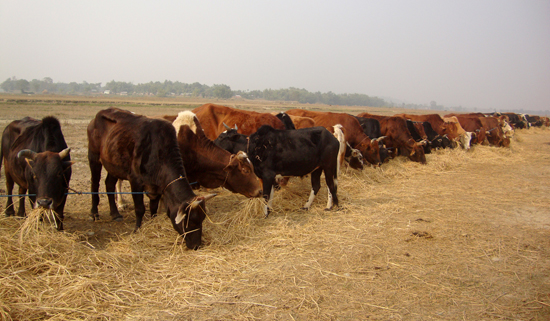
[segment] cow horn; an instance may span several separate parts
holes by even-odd
[[[353,149],[351,145],[350,146],[349,142],[346,141],[347,146],[351,149]]]
[[[29,149],[24,149],[18,152],[17,157],[18,159],[22,157],[29,158],[34,160],[35,156],[36,158],[37,153]]]
[[[237,130],[238,130],[237,124],[236,123],[234,129]]]
[[[70,148],[67,148],[65,149],[60,152],[59,153],[60,158],[63,159],[69,155],[70,153]]]
[[[232,129],[224,122],[223,123],[224,127],[228,130]]]
[[[210,194],[203,197],[199,197],[197,200],[193,201],[190,205],[191,209],[193,209],[199,206],[199,205],[202,201],[206,201],[216,196],[218,194],[214,193],[212,194]]]
[[[184,213],[181,209],[179,211],[178,209],[177,215],[175,219],[175,223],[177,224],[181,223],[186,216],[188,214]]]
[[[376,138],[375,141],[379,142],[386,138],[388,136],[383,136]]]
[[[243,161],[247,159],[248,157],[246,153],[241,151],[240,150],[237,154],[237,156],[238,160]]]

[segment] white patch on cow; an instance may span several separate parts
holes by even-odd
[[[333,197],[329,189],[328,191],[328,196],[327,207],[325,208],[330,209],[333,207]]]
[[[267,216],[268,216],[268,210],[270,210],[272,209],[272,205],[274,192],[274,188],[272,185],[268,201],[265,207],[264,211],[264,215]]]
[[[514,133],[514,131],[512,127],[510,126],[508,122],[504,121],[504,124],[501,126],[505,135],[505,136],[510,138],[513,137]]]
[[[338,124],[333,126],[334,130],[334,134],[333,134],[337,139],[338,140],[340,145],[337,157],[337,175],[340,176],[341,172],[341,167],[343,164],[345,156],[346,146],[345,136],[342,130],[343,126],[340,124]]]
[[[179,130],[182,125],[186,125],[189,126],[192,131],[196,134],[197,128],[197,127],[194,120],[196,116],[193,112],[189,111],[181,111],[183,112],[179,112],[177,118],[174,120],[173,125],[174,126],[176,130],[176,134],[178,134]]]
[[[460,142],[463,148],[466,150],[470,149],[470,145],[472,134],[471,132],[466,132],[461,135],[460,136]]]
[[[315,194],[313,188],[310,193],[309,199],[308,200],[304,206],[305,209],[309,210],[309,208],[310,208],[313,201],[315,197]]]
[[[179,224],[185,219],[186,215],[187,214],[180,210],[179,210],[175,219],[175,223],[178,224]]]

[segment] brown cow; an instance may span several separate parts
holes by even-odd
[[[168,121],[141,116],[116,108],[111,108],[97,112],[96,116],[90,123],[87,130],[88,140],[88,157],[91,173],[91,191],[98,193],[102,167],[106,168],[107,174],[105,182],[107,192],[114,192],[117,180],[129,180],[133,192],[146,192],[151,200],[151,214],[155,215],[158,208],[158,203],[162,195],[167,209],[167,213],[175,230],[185,238],[187,248],[196,249],[201,245],[202,223],[205,218],[205,202],[216,194],[211,194],[205,197],[196,196],[189,185],[180,152],[174,127]],[[140,228],[145,210],[142,194],[133,194],[136,218],[135,230]],[[114,220],[123,219],[116,206],[114,194],[108,194],[110,213]],[[93,220],[98,218],[99,195],[93,193],[91,214]]]
[[[465,131],[472,132],[472,137],[471,144],[484,144],[486,140],[486,130],[481,121],[477,115],[465,114],[450,114],[444,116],[447,117],[454,116],[459,122]],[[485,117],[484,115],[480,117]]]
[[[252,111],[247,111],[219,105],[211,104],[206,104],[194,109],[193,113],[197,116],[206,136],[211,140],[215,140],[219,135],[227,129],[226,125],[232,128],[236,126],[239,133],[246,135],[250,135],[263,125],[268,125],[276,129],[285,129],[284,124],[274,115],[267,113],[260,113]]]
[[[204,135],[201,125],[196,116],[191,111],[185,111],[179,113],[173,124],[177,133],[179,147],[182,157],[189,182],[198,182],[199,185],[208,188],[214,188],[222,186],[232,192],[241,194],[247,197],[262,197],[262,185],[258,178],[254,173],[254,169],[246,153],[240,152],[236,154],[232,154],[216,145]]]
[[[375,139],[371,140],[364,132],[359,122],[354,116],[343,113],[320,112],[298,109],[287,110],[286,113],[291,116],[295,116],[308,117],[314,120],[316,126],[321,126],[326,128],[332,133],[334,133],[334,126],[338,124],[342,125],[346,141],[354,148],[360,150],[364,158],[367,162],[376,166],[381,165],[378,140]]]
[[[28,117],[12,122],[4,129],[0,153],[0,168],[3,160],[5,173],[8,197],[5,212],[7,216],[15,215],[11,194],[15,183],[19,184],[19,194],[24,195],[28,189],[31,206],[35,208],[39,207],[52,210],[56,213],[54,221],[58,230],[63,230],[64,209],[71,173],[71,162],[68,148],[61,130],[60,122],[54,117],[49,116],[39,120]],[[19,198],[18,216],[25,216],[25,201],[24,196]]]
[[[358,117],[377,119],[380,123],[380,128],[382,135],[386,136],[385,144],[389,147],[395,147],[399,152],[399,154],[407,157],[411,160],[419,163],[426,164],[426,159],[423,147],[424,142],[420,143],[414,140],[407,127],[406,121],[403,117],[374,115],[367,113],[360,113]]]
[[[499,119],[495,117],[488,116],[486,117],[481,117],[479,118],[482,124],[486,131],[486,136],[488,141],[491,145],[498,146],[502,146],[506,147],[509,146],[509,138],[505,139],[504,133],[500,124]]]
[[[296,129],[306,128],[315,127],[315,121],[312,119],[308,117],[304,117],[292,115],[289,115]]]

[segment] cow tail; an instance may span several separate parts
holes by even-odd
[[[341,170],[341,166],[343,165],[345,154],[346,149],[346,145],[345,136],[341,128],[344,127],[340,124],[338,124],[333,126],[334,130],[334,135],[337,139],[339,142],[339,149],[337,159],[337,177],[340,176]]]

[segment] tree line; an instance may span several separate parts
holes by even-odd
[[[102,83],[89,83],[85,81],[81,83],[72,82],[68,83],[54,82],[49,76],[41,80],[35,79],[29,81],[12,77],[0,84],[0,88],[6,92],[29,93],[44,93],[78,95],[109,94],[144,95],[163,97],[172,96],[183,96],[209,98],[228,99],[233,97],[247,99],[258,99],[270,101],[283,101],[296,102],[304,104],[318,104],[351,106],[396,107],[411,109],[451,110],[463,112],[476,111],[482,112],[509,111],[522,113],[546,115],[550,114],[550,110],[531,110],[527,108],[521,108],[514,110],[492,110],[481,108],[468,108],[460,106],[446,107],[433,101],[428,104],[396,103],[364,94],[352,93],[336,94],[330,91],[325,93],[318,92],[310,92],[305,89],[291,87],[284,89],[244,90],[233,90],[226,84],[216,84],[210,86],[196,82],[191,84],[168,80],[136,84],[112,80],[102,87]]]
[[[13,77],[4,81],[0,86],[5,92],[33,93],[77,94],[103,94],[107,91],[111,94],[144,95],[152,95],[161,97],[172,96],[184,96],[226,99],[237,97],[248,99],[259,99],[273,101],[293,101],[301,103],[355,106],[365,106],[380,107],[393,105],[380,98],[361,94],[336,94],[330,91],[325,93],[317,92],[310,92],[305,89],[298,88],[254,90],[233,90],[226,84],[216,84],[210,86],[196,82],[191,84],[176,81],[152,82],[136,84],[112,80],[102,87],[102,83],[89,83],[85,81],[81,83],[73,82],[69,83],[53,82],[52,78],[47,77],[41,80],[34,79],[30,81]]]

